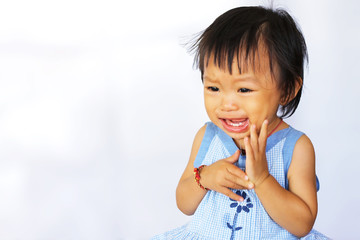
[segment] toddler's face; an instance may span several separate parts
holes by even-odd
[[[210,120],[224,131],[235,140],[235,143],[243,148],[243,138],[250,135],[250,126],[255,123],[258,133],[264,120],[268,119],[269,123],[268,130],[273,129],[278,122],[278,118],[276,114],[281,100],[281,92],[277,87],[276,83],[271,74],[267,55],[263,54],[259,54],[255,61],[256,70],[252,69],[252,64],[248,65],[247,69],[240,74],[238,68],[238,62],[234,61],[232,67],[232,75],[228,70],[219,68],[214,62],[213,56],[210,57],[208,64],[205,66],[203,75],[205,107]],[[257,59],[262,59],[262,61],[257,61]]]

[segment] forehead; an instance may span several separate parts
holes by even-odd
[[[205,58],[204,68],[203,79],[210,78],[212,79],[217,78],[217,74],[225,73],[235,78],[246,78],[251,77],[260,81],[267,85],[268,81],[272,82],[276,81],[278,74],[278,69],[277,64],[270,61],[269,55],[266,49],[263,44],[259,44],[258,48],[256,50],[252,50],[246,54],[246,50],[240,50],[231,58],[222,56],[221,59],[218,54],[217,56],[212,52],[209,56]]]

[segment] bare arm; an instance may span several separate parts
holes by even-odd
[[[203,126],[198,132],[195,137],[192,148],[189,161],[179,181],[176,191],[176,199],[178,208],[186,215],[192,215],[195,211],[206,193],[206,190],[201,189],[194,180],[193,169],[195,159],[201,144],[201,142],[205,133],[206,127],[207,126]]]
[[[290,167],[288,171],[289,190],[284,189],[268,172],[259,171],[258,173],[250,168],[259,167],[263,170],[264,159],[266,163],[266,158],[262,159],[265,155],[266,133],[261,129],[259,139],[254,131],[250,134],[252,139],[245,142],[250,153],[249,160],[249,166],[251,174],[248,173],[250,180],[253,179],[255,186],[255,190],[264,207],[273,220],[293,234],[299,237],[305,236],[312,228],[317,214],[316,179],[315,174],[315,155],[312,143],[306,135],[300,137],[295,146]],[[258,142],[254,141],[258,138]]]

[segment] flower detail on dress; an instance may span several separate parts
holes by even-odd
[[[232,230],[230,240],[233,240],[235,236],[235,232],[240,230],[243,228],[241,227],[236,227],[238,216],[241,211],[243,211],[247,213],[249,213],[250,209],[253,208],[253,205],[250,198],[246,192],[244,191],[238,190],[234,193],[243,197],[244,201],[240,202],[230,198],[230,199],[232,202],[230,205],[231,208],[236,208],[236,211],[234,217],[232,226],[228,221],[227,223],[227,227]]]
[[[236,208],[237,213],[240,213],[242,210],[248,213],[253,206],[253,203],[252,205],[251,200],[247,195],[245,191],[241,191],[239,190],[235,192],[237,193],[235,194],[242,196],[244,200],[245,201],[239,202],[237,202],[237,201],[230,198],[231,202],[232,201],[234,202],[230,204],[231,209],[232,208]]]

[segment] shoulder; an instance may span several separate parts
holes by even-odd
[[[295,129],[290,126],[289,127],[283,130],[283,134],[278,138],[282,139],[284,138],[285,139],[283,151],[284,155],[287,160],[287,165],[286,169],[288,169],[290,163],[293,155],[293,151],[294,151],[296,145],[298,145],[298,141],[305,136],[305,138],[307,138],[305,134],[302,132]]]
[[[299,184],[305,184],[306,182],[310,185],[314,186],[314,189],[316,189],[315,161],[315,153],[313,145],[310,139],[304,133],[297,141],[294,148],[292,156],[292,160],[288,171],[289,187],[294,186],[294,183]]]
[[[286,127],[288,128],[283,129],[281,135],[280,133],[278,137],[279,141],[284,139],[283,152],[284,162],[284,166],[286,173],[289,168],[290,164],[292,161],[293,153],[295,146],[300,138],[305,135],[304,134],[304,133],[295,129],[290,126]]]
[[[315,154],[313,145],[311,141],[307,135],[302,132],[295,129],[290,126],[289,125],[289,129],[286,135],[286,139],[284,147],[284,151],[287,151],[291,159],[290,162],[290,166],[301,164],[309,163],[313,163],[315,160]],[[289,173],[290,171],[292,169],[289,169]]]
[[[203,144],[203,142],[204,140],[209,138],[209,132],[212,132],[211,127],[212,129],[212,124],[210,123],[206,123],[198,130],[194,138],[191,153],[191,157],[195,160],[196,157],[199,151],[199,150]]]
[[[291,165],[293,169],[301,169],[305,167],[310,168],[314,168],[315,166],[315,151],[312,143],[310,139],[304,133],[297,141],[294,148],[293,152],[292,161]],[[291,169],[289,169],[290,173]]]
[[[301,151],[310,152],[314,153],[314,148],[312,143],[308,136],[304,134],[303,133],[296,143],[294,150],[294,154]]]
[[[208,122],[200,128],[196,134],[194,140],[193,146],[198,147],[198,148],[202,145],[205,143],[201,144],[204,140],[206,142],[211,141],[212,138],[217,134],[218,130],[217,126],[211,122]]]
[[[194,159],[193,165],[196,167],[200,166],[210,146],[212,140],[217,133],[217,127],[211,122],[207,122],[204,126],[200,128],[195,137],[191,154],[191,158]]]
[[[293,128],[290,126],[283,130],[282,138],[286,139],[283,146],[283,152],[284,168],[286,176],[285,184],[285,188],[289,190],[289,185],[290,179],[295,179],[297,175],[300,175],[306,173],[310,173],[315,172],[315,154],[313,145],[310,139],[304,133]]]
[[[287,130],[285,134],[287,139],[294,141],[294,143],[296,143],[298,139],[304,135],[306,135],[303,132],[296,129],[291,126],[290,126],[285,130]]]
[[[207,128],[207,126],[206,124],[200,128],[197,132],[194,138],[193,142],[189,159],[188,163],[180,180],[192,175],[193,174],[193,170],[197,156]]]
[[[197,132],[194,138],[193,145],[193,149],[198,150],[200,147],[202,141],[204,137],[206,130],[207,126],[206,124],[202,126]]]
[[[300,157],[304,159],[304,161],[309,160],[313,161],[315,158],[315,153],[313,145],[310,139],[307,135],[302,132],[299,131],[292,128],[294,133],[288,138],[293,138],[293,153],[292,155],[293,161],[295,156],[296,160],[299,156]]]

